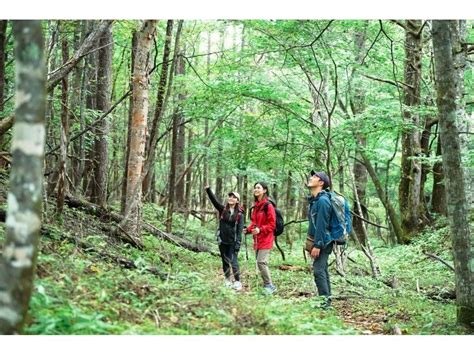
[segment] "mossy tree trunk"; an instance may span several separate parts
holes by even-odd
[[[6,224],[6,239],[0,263],[0,333],[7,334],[20,332],[24,323],[33,287],[33,282],[41,222],[41,213],[45,135],[46,71],[44,57],[44,44],[40,21],[13,21],[13,29],[15,37],[16,77],[16,117],[11,148],[12,154],[12,164],[10,176],[10,188]]]
[[[405,23],[405,59],[404,80],[407,85],[404,88],[404,95],[403,99],[404,107],[403,113],[404,125],[402,133],[402,145],[401,172],[399,188],[399,200],[401,223],[403,231],[403,236],[402,243],[409,243],[413,235],[423,226],[424,220],[424,216],[423,203],[420,203],[422,168],[420,160],[421,154],[421,142],[420,127],[422,126],[420,115],[416,111],[420,104],[420,86],[422,70],[422,20],[407,20]]]
[[[455,62],[453,56],[452,29],[455,21],[433,21],[433,43],[437,89],[437,102],[439,114],[440,134],[442,150],[443,167],[445,174],[445,184],[447,195],[448,217],[450,221],[456,281],[456,291],[457,313],[458,322],[474,329],[474,239],[469,227],[469,206],[466,194],[464,173],[461,158],[461,148],[457,118],[457,106],[456,101],[457,95],[456,88],[459,83],[460,78],[456,73]]]

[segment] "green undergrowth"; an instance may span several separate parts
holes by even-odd
[[[194,253],[150,235],[144,235],[144,249],[140,250],[124,244],[105,234],[100,221],[77,210],[66,209],[60,222],[49,214],[44,224],[37,265],[37,274],[25,334],[309,334],[390,334],[396,326],[405,334],[464,334],[466,330],[456,325],[454,300],[445,295],[454,290],[454,273],[441,263],[427,258],[422,252],[434,253],[452,264],[448,231],[446,225],[439,225],[419,236],[411,246],[386,247],[381,240],[374,239],[372,244],[382,275],[377,279],[371,278],[369,264],[364,254],[350,245],[347,251],[351,260],[347,264],[345,277],[338,276],[332,263],[330,268],[334,297],[332,310],[325,311],[316,307],[314,283],[308,262],[304,260],[301,246],[304,240],[294,237],[292,251],[281,238],[287,258],[284,263],[276,249],[272,254],[270,264],[273,280],[278,289],[274,295],[266,296],[262,291],[261,280],[256,271],[255,256],[250,249],[247,261],[244,246],[239,256],[244,290],[239,293],[224,287],[220,258],[206,253]],[[202,229],[199,222],[190,219],[187,223],[178,215],[175,233],[218,249],[213,243],[214,224]],[[161,227],[158,221],[162,212],[159,208],[147,206],[143,212],[147,220]],[[0,240],[5,239],[2,230]]]

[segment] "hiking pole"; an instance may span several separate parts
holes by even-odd
[[[245,233],[244,234],[244,241],[245,251],[246,259],[248,262],[249,258],[248,252],[247,241],[247,235],[249,234]]]

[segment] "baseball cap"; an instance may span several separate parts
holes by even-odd
[[[240,194],[236,192],[230,192],[229,191],[228,196],[234,195],[240,202]]]
[[[325,189],[330,187],[331,183],[330,184],[330,180],[326,173],[321,171],[322,172],[316,172],[313,170],[311,170],[310,175],[312,177],[316,176],[321,180],[324,182],[323,188]]]

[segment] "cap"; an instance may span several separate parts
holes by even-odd
[[[330,181],[330,180],[326,173],[321,171],[322,172],[316,172],[313,170],[311,170],[310,175],[312,177],[316,176],[321,180],[324,182],[323,188],[329,188],[331,184]]]
[[[230,192],[229,191],[228,196],[234,195],[240,202],[240,194],[236,192]]]

